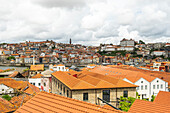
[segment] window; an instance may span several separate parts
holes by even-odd
[[[103,90],[103,100],[104,100],[108,102],[110,102],[110,90]]]
[[[32,84],[35,85],[35,83]]]
[[[58,84],[58,90],[59,88],[59,82]]]
[[[161,84],[161,89],[163,89],[163,84]]]
[[[88,99],[88,93],[83,93],[83,101],[87,101]]]
[[[159,82],[157,79],[157,84]]]
[[[123,95],[124,97],[128,97],[128,91],[126,91],[128,90],[124,91]]]
[[[139,87],[137,87],[137,90],[139,90]]]
[[[155,89],[155,85],[153,85],[153,89]]]
[[[143,81],[140,82],[143,83]]]
[[[46,83],[44,83],[44,86],[46,86]]]
[[[69,97],[69,91],[67,89],[67,97]]]
[[[1,90],[4,91],[4,89]]]
[[[61,91],[62,89],[62,83],[60,89]]]
[[[145,90],[147,90],[147,85],[145,85]]]
[[[64,95],[65,93],[65,86],[63,89]]]
[[[159,85],[157,85],[157,89],[159,89]]]
[[[143,85],[141,85],[141,90],[143,90]]]
[[[41,83],[38,83],[38,86],[41,86]]]

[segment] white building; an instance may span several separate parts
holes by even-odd
[[[162,56],[166,55],[166,52],[165,51],[154,51],[150,54],[157,56],[159,56],[164,55]]]
[[[39,88],[40,90],[41,88],[41,79],[43,78],[40,78],[44,75],[40,74],[38,74],[28,79],[30,81],[28,82]]]
[[[140,86],[136,88],[138,89],[136,89],[141,99],[143,98],[147,99],[147,98],[151,99],[151,96],[154,95],[156,96],[159,91],[168,91],[168,82],[165,81],[159,78],[152,76],[151,76],[149,72],[147,73],[140,72],[140,70],[137,71],[130,68],[131,69],[116,68],[112,68],[104,66],[100,66],[102,67],[97,67],[91,70],[91,72],[99,73],[100,75],[100,73],[111,76],[118,78],[124,79],[123,80],[138,86]]]
[[[149,80],[143,79],[145,78],[140,78],[140,79],[134,82],[132,82],[126,78],[122,79],[128,82],[139,86],[138,88],[137,86],[137,91],[140,97],[140,99],[145,99],[143,98],[147,99],[148,97],[150,100],[152,95],[156,96],[157,95],[159,91],[168,91],[168,82],[166,82],[161,79],[153,77],[154,78],[152,78]],[[149,76],[148,78],[150,78]]]
[[[135,41],[131,39],[129,40],[124,38],[124,40],[123,38],[120,42],[120,46],[133,46],[134,48],[135,44]]]
[[[0,94],[9,94],[11,96],[13,95],[10,93],[14,93],[14,89],[10,87],[8,87],[8,86],[4,84],[0,84]]]

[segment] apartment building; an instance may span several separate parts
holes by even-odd
[[[104,103],[100,101],[99,100],[98,98],[102,99],[106,101],[115,106],[118,106],[117,99],[118,98],[120,98],[120,96],[129,97],[136,97],[136,88],[137,86],[119,79],[94,73],[89,73],[84,71],[82,72],[71,71],[67,72],[58,71],[52,74],[52,93],[58,94],[64,96],[79,100],[88,102],[90,103],[103,105]]]

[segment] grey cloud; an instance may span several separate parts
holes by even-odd
[[[66,7],[70,8],[77,7],[83,7],[85,4],[86,6],[86,4],[85,0],[33,0],[33,2],[34,2],[41,5],[49,8],[56,7]]]

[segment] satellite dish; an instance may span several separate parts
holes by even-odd
[[[45,55],[45,53],[41,53],[40,57],[41,56],[44,57]]]

